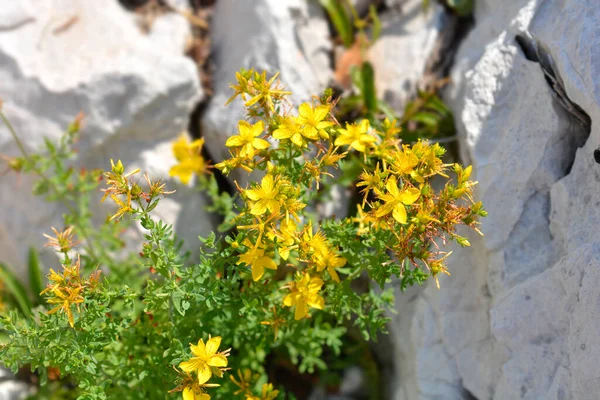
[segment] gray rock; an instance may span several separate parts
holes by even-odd
[[[600,28],[597,23],[600,12],[591,2],[580,0],[555,1],[517,0],[502,2],[488,0],[476,3],[476,26],[461,47],[452,74],[452,85],[445,96],[455,115],[462,146],[463,159],[474,165],[475,178],[480,182],[477,193],[490,213],[481,226],[485,237],[470,237],[471,249],[457,249],[448,262],[452,275],[440,281],[442,290],[429,285],[419,297],[412,321],[412,340],[417,357],[401,359],[399,368],[416,371],[417,398],[461,398],[467,391],[477,399],[595,399],[600,388],[600,378],[595,368],[598,358],[598,323],[600,234],[600,171],[591,154],[600,141],[598,128],[600,83],[596,57]],[[516,35],[525,35],[539,43],[542,60],[530,61],[515,40]],[[591,119],[591,133],[569,106],[577,104]],[[556,75],[554,81],[549,74],[549,65]],[[408,398],[398,392],[397,398]]]
[[[401,2],[401,8],[394,8],[391,12],[381,15],[383,29],[381,36],[369,50],[368,57],[374,66],[376,87],[378,97],[389,103],[400,115],[403,111],[406,102],[416,94],[417,84],[423,75],[427,60],[435,47],[436,41],[444,23],[444,10],[436,3],[431,5],[428,11],[424,12],[422,5],[422,0],[408,0]]]
[[[51,2],[36,2],[20,0],[11,2],[11,7],[2,7],[2,29],[0,33],[0,76],[3,107],[28,151],[41,149],[44,136],[56,141],[80,110],[85,114],[84,126],[78,146],[78,158],[74,166],[109,168],[109,158],[120,159],[128,169],[138,167],[151,174],[168,178],[168,169],[175,163],[169,143],[187,126],[189,114],[202,95],[195,64],[183,55],[183,41],[189,30],[177,15],[168,14],[156,20],[155,29],[145,36],[135,25],[134,16],[112,1],[98,3],[81,0],[58,0]],[[44,241],[41,233],[50,232],[51,225],[62,229],[62,208],[45,203],[31,194],[32,177],[8,175],[0,181],[0,260],[24,273],[22,267],[28,246],[40,248]],[[195,240],[199,230],[206,232],[211,226],[187,226],[182,216],[192,212],[202,212],[193,192],[169,179],[168,186],[179,190],[177,194],[162,203],[157,213],[171,223],[177,222],[176,231]],[[0,128],[0,153],[18,156],[17,147],[3,124]],[[100,220],[114,207],[105,204],[108,208],[98,209]],[[47,265],[55,265],[56,259],[46,253]]]

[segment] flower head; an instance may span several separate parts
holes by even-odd
[[[186,134],[182,134],[177,141],[173,143],[173,153],[178,163],[170,169],[169,174],[171,176],[178,177],[183,184],[187,184],[194,173],[198,175],[206,172],[206,161],[201,155],[201,151],[204,144],[204,138],[197,139],[190,143]]]
[[[51,228],[56,236],[53,237],[44,233],[43,236],[47,238],[48,242],[44,247],[56,247],[60,252],[65,253],[71,250],[78,242],[74,238],[73,228],[71,225],[59,233],[54,227]]]
[[[299,147],[307,147],[307,140],[318,140],[319,136],[315,130],[307,129],[302,129],[302,125],[298,122],[298,118],[292,117],[285,117],[279,124],[277,129],[273,133],[273,138],[280,140],[285,139],[290,139],[292,143]]]
[[[320,290],[324,283],[319,277],[312,277],[307,273],[299,279],[291,284],[291,293],[285,296],[283,301],[285,306],[289,307],[296,306],[294,317],[296,321],[308,316],[308,307],[315,308],[321,310],[324,308],[324,299],[319,294]]]
[[[277,270],[277,265],[273,259],[265,254],[265,250],[262,245],[257,243],[254,247],[249,240],[248,240],[243,243],[249,248],[246,252],[240,255],[237,264],[244,263],[251,267],[252,275],[254,281],[258,281],[264,274],[266,268],[274,270]]]
[[[415,188],[407,188],[401,191],[398,187],[396,177],[392,176],[388,180],[386,184],[387,193],[383,194],[380,190],[376,190],[377,196],[385,203],[375,210],[375,217],[381,218],[391,213],[396,221],[401,224],[406,224],[407,220],[407,214],[405,206],[413,204],[420,197],[420,191]]]
[[[230,349],[219,353],[217,352],[221,342],[221,336],[209,338],[206,345],[201,338],[196,345],[190,343],[190,348],[193,355],[190,359],[179,364],[179,368],[188,373],[197,372],[198,378],[198,384],[203,384],[207,382],[214,373],[221,374],[222,369],[227,366],[228,362],[227,358],[229,355]]]
[[[247,394],[246,396],[246,400],[275,400],[279,394],[279,391],[274,389],[273,385],[270,383],[265,383],[264,385],[263,383],[261,390],[261,394],[260,396],[256,396],[252,394]]]
[[[241,147],[240,156],[244,158],[253,158],[256,149],[260,150],[268,148],[271,145],[265,140],[257,137],[264,132],[264,124],[262,120],[259,120],[256,124],[252,125],[245,121],[240,121],[238,125],[239,135],[234,135],[227,139],[226,144],[227,147]]]
[[[303,136],[314,140],[320,137],[325,139],[329,139],[329,134],[324,130],[333,125],[333,123],[325,120],[330,110],[330,105],[319,105],[315,107],[311,107],[309,103],[304,103],[299,106],[299,115],[297,118],[297,122],[301,125],[303,125]]]
[[[221,386],[217,384],[205,383],[200,384],[197,379],[186,372],[183,374],[179,373],[183,376],[182,380],[176,388],[169,391],[171,393],[181,391],[183,400],[210,400],[211,396],[205,392],[206,388],[217,387]]]
[[[272,213],[277,213],[280,209],[280,204],[279,199],[280,195],[279,190],[279,184],[276,183],[273,175],[268,174],[262,179],[260,187],[259,185],[254,189],[250,189],[244,190],[244,194],[251,200],[254,201],[250,211],[251,214],[259,216],[264,214],[268,211]]]
[[[346,259],[340,256],[331,248],[327,248],[326,251],[317,253],[313,256],[318,271],[320,272],[326,269],[331,277],[335,282],[340,282],[339,276],[336,271],[336,268],[342,267],[348,263]]]
[[[369,120],[364,119],[358,124],[354,123],[350,124],[346,123],[346,129],[339,129],[340,136],[335,141],[335,146],[347,145],[351,148],[353,148],[360,152],[365,152],[367,146],[376,141],[375,137],[368,134],[369,126]]]

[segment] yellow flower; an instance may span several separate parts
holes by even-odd
[[[132,213],[136,211],[131,207],[131,192],[127,192],[127,197],[125,202],[120,200],[119,198],[114,195],[110,195],[111,199],[120,207],[115,214],[109,218],[109,220],[120,219],[123,215],[127,213]]]
[[[252,381],[259,378],[259,374],[253,374],[250,369],[247,368],[242,371],[240,370],[236,371],[240,381],[236,380],[231,374],[230,377],[231,381],[240,388],[233,394],[238,395],[244,393],[250,392],[250,389],[252,385]]]
[[[329,134],[324,130],[334,124],[328,121],[324,121],[330,110],[330,106],[326,105],[320,105],[313,108],[309,103],[304,103],[299,106],[299,115],[297,118],[297,122],[301,125],[303,125],[304,132],[301,134],[305,137],[310,138],[322,137],[320,138],[329,139]]]
[[[243,243],[249,248],[245,253],[240,255],[237,264],[244,263],[251,267],[252,275],[254,281],[258,281],[264,274],[266,268],[276,270],[278,265],[272,260],[272,258],[265,255],[265,250],[260,245],[252,246],[251,242],[247,240]]]
[[[206,388],[215,387],[221,386],[217,384],[205,383],[200,384],[197,379],[192,377],[189,373],[185,372],[183,379],[179,385],[175,389],[168,391],[171,393],[181,391],[183,400],[210,400],[211,396],[204,392]]]
[[[365,187],[360,191],[364,194],[362,204],[363,208],[368,196],[370,191],[382,188],[385,177],[389,173],[384,170],[379,171],[379,162],[372,174],[367,171],[363,171],[359,177],[362,180],[356,184],[356,187]]]
[[[292,143],[299,147],[306,147],[308,142],[304,139],[314,140],[318,140],[319,136],[315,130],[306,129],[302,129],[301,125],[298,123],[296,118],[292,117],[285,117],[278,127],[273,133],[273,138],[280,140],[285,139],[290,139]]]
[[[207,394],[200,391],[196,391],[193,387],[187,387],[183,389],[182,394],[183,400],[209,400],[211,399],[210,395]]]
[[[301,238],[301,246],[302,250],[306,253],[306,255],[318,253],[323,253],[327,251],[328,247],[327,239],[322,231],[319,230],[315,233],[313,233],[312,224],[311,220],[305,228],[303,234]]]
[[[298,281],[296,281],[291,284],[291,290],[293,291],[286,296],[283,301],[285,306],[289,307],[296,306],[294,317],[296,321],[308,316],[308,307],[315,308],[321,310],[324,308],[324,299],[319,294],[319,292],[324,283],[319,277],[312,277],[307,273]]]
[[[347,145],[351,148],[353,148],[360,152],[364,153],[367,146],[376,141],[375,137],[368,134],[369,126],[369,120],[364,119],[358,124],[354,123],[350,124],[346,123],[346,129],[339,129],[340,136],[335,141],[335,146]]]
[[[285,319],[277,316],[277,311],[276,307],[272,307],[273,314],[273,318],[274,319],[270,320],[261,321],[261,325],[268,325],[272,327],[274,334],[274,341],[278,340],[277,339],[278,332],[280,327],[281,326],[285,325],[286,321]]]
[[[265,140],[257,137],[263,133],[264,128],[264,124],[262,120],[259,120],[256,124],[252,125],[245,121],[239,121],[238,127],[239,131],[239,135],[233,136],[227,139],[226,144],[227,147],[241,147],[240,156],[243,158],[252,158],[256,149],[266,149],[271,145]]]
[[[253,96],[250,100],[246,101],[244,105],[250,107],[257,103],[268,108],[269,110],[274,111],[274,100],[280,101],[286,95],[291,94],[291,92],[283,91],[278,82],[272,87],[279,74],[277,73],[267,81],[265,70],[261,75],[252,70],[246,71],[245,70],[240,73],[236,73],[236,78],[239,85],[230,85],[235,91],[233,96],[227,101],[226,105],[230,103],[238,94],[245,102],[246,94]]]
[[[401,175],[410,175],[413,171],[415,166],[418,164],[419,160],[417,156],[407,147],[409,146],[404,146],[403,151],[399,151],[395,152],[394,156],[393,165],[394,171]]]
[[[49,311],[48,314],[53,314],[60,310],[67,315],[70,326],[74,328],[74,318],[70,307],[75,304],[79,312],[79,304],[84,302],[84,298],[79,294],[83,289],[83,287],[72,288],[68,287],[61,288],[52,288],[51,293],[55,296],[46,301],[50,304],[60,304]]]
[[[410,188],[400,191],[397,185],[397,181],[394,175],[387,180],[386,187],[388,194],[384,194],[377,190],[376,191],[378,197],[385,203],[375,210],[375,215],[377,218],[381,218],[387,215],[391,212],[394,219],[399,223],[404,225],[407,221],[407,213],[404,205],[412,205],[420,196],[420,191],[415,188]]]
[[[214,372],[220,372],[220,368],[227,367],[227,356],[229,356],[229,350],[219,353],[217,351],[221,342],[221,337],[218,336],[210,338],[210,335],[206,345],[201,338],[196,345],[190,344],[190,349],[194,356],[187,361],[182,362],[179,364],[179,368],[188,373],[197,372],[198,376],[198,384],[202,385],[209,380]]]
[[[331,277],[335,282],[340,282],[339,276],[335,270],[337,268],[342,267],[347,263],[346,259],[336,254],[334,250],[328,247],[327,251],[321,253],[317,253],[314,257],[315,263],[318,271],[320,272],[326,269]]]
[[[294,220],[290,219],[285,219],[281,222],[279,231],[274,227],[268,235],[269,239],[273,241],[277,238],[277,243],[279,254],[283,260],[287,260],[292,249],[298,247],[295,246],[297,235],[298,237],[296,230],[297,226]]]
[[[446,268],[444,264],[445,260],[452,254],[452,250],[451,252],[446,253],[443,257],[437,260],[430,261],[428,265],[432,275],[435,280],[437,288],[440,289],[439,281],[437,276],[440,272],[450,276],[449,272]]]
[[[254,189],[244,190],[244,194],[251,200],[254,201],[250,211],[251,214],[259,216],[264,214],[268,211],[272,213],[276,213],[280,211],[279,192],[279,184],[276,184],[273,175],[268,174],[261,180],[261,185]]]
[[[190,143],[185,133],[180,136],[178,140],[173,143],[173,153],[178,163],[170,169],[169,174],[170,176],[179,177],[179,178],[183,184],[187,184],[195,172],[198,176],[206,171],[206,163],[204,159],[201,155],[201,151],[204,144],[204,138],[197,139]]]
[[[251,394],[247,394],[246,396],[246,400],[274,400],[278,397],[279,391],[274,389],[272,384],[270,383],[266,383],[262,385],[262,388],[260,397]]]

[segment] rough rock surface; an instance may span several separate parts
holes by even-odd
[[[225,108],[224,104],[233,92],[229,87],[230,83],[235,81],[235,72],[242,68],[252,68],[260,72],[266,69],[268,76],[280,71],[280,78],[286,89],[293,93],[292,102],[298,104],[302,101],[306,101],[323,90],[327,85],[332,76],[330,61],[331,43],[329,39],[329,31],[323,10],[315,3],[298,0],[258,0],[250,2],[241,2],[234,0],[220,0],[216,5],[211,35],[213,43],[215,70],[214,78],[215,86],[215,93],[202,119],[202,133],[213,158],[217,161],[230,157],[224,144],[228,136],[237,133],[237,121],[244,118],[242,101],[236,100]]]
[[[422,0],[402,0],[395,3],[391,11],[381,16],[382,28],[381,36],[368,51],[368,58],[372,62],[375,72],[375,80],[378,97],[384,100],[401,114],[407,101],[415,95],[418,83],[422,76],[428,59],[434,49],[438,36],[446,21],[445,14],[441,6],[436,3],[431,5],[427,12],[423,11]]]
[[[592,2],[581,0],[554,1],[514,0],[503,2],[485,0],[477,2],[474,29],[461,46],[452,74],[453,84],[446,97],[455,114],[461,139],[463,158],[473,164],[479,185],[477,197],[483,201],[489,213],[482,226],[485,237],[471,237],[471,249],[456,249],[450,261],[452,276],[441,279],[442,291],[430,285],[417,297],[416,304],[406,308],[411,329],[411,344],[400,344],[415,353],[404,356],[398,368],[401,379],[416,378],[416,393],[397,392],[396,399],[464,398],[471,395],[478,399],[596,399],[600,390],[600,374],[595,367],[600,356],[598,348],[600,285],[600,166],[594,162],[592,153],[600,141],[597,123],[600,119],[600,74],[597,54],[600,11]],[[528,59],[515,37],[525,34],[537,49],[538,62]],[[591,131],[568,109],[573,102],[592,118]]]
[[[168,177],[168,168],[174,163],[169,144],[187,125],[190,112],[202,96],[196,66],[183,55],[183,44],[189,29],[188,23],[177,15],[169,14],[159,17],[149,35],[143,34],[135,24],[133,15],[122,8],[117,1],[90,2],[83,0],[58,0],[39,2],[31,0],[10,1],[0,8],[0,94],[4,102],[4,108],[28,151],[41,149],[44,135],[54,141],[81,110],[86,116],[79,146],[77,166],[108,168],[110,158],[121,159],[127,168],[138,167],[156,176]],[[62,227],[61,208],[47,204],[31,195],[31,181],[30,177],[7,174],[0,181],[0,260],[19,270],[29,246],[40,248],[44,240],[41,234],[50,231],[50,226]],[[179,234],[194,239],[211,226],[189,226],[187,214],[202,211],[202,200],[171,181],[168,186],[178,188],[178,193],[161,204],[158,214],[169,222],[175,222]],[[0,154],[17,155],[17,147],[3,124],[0,128]]]

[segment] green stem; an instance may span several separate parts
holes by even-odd
[[[6,115],[0,110],[0,117],[9,130],[19,149],[22,155],[31,167],[33,172],[49,184],[52,189],[58,196],[61,201],[72,215],[78,215],[77,210],[72,207],[66,200],[57,186],[53,181],[47,178],[44,174],[35,164],[31,159],[24,146]],[[91,241],[88,236],[86,230],[80,227],[80,232],[87,245],[87,249],[91,257],[97,260],[97,256]]]

